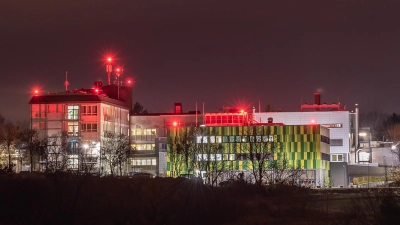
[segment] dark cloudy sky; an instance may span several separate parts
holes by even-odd
[[[0,0],[0,78],[0,113],[8,119],[24,120],[29,118],[29,108],[30,90],[36,85],[41,86],[44,92],[64,91],[65,70],[69,73],[70,88],[91,87],[94,80],[102,80],[105,84],[107,78],[103,61],[106,53],[115,53],[119,64],[124,65],[125,76],[134,78],[134,101],[138,101],[151,112],[170,112],[174,102],[182,102],[184,111],[194,110],[196,102],[205,104],[206,111],[212,111],[223,106],[242,104],[257,107],[260,100],[262,108],[268,103],[285,111],[298,110],[302,101],[312,103],[314,91],[321,91],[322,102],[332,103],[340,101],[350,109],[359,102],[361,111],[380,110],[386,112],[400,112],[399,96],[400,90],[400,1],[386,1],[280,0],[273,1],[205,0],[82,0],[78,1],[66,0]]]

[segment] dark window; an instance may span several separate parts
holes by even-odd
[[[343,146],[343,139],[330,139],[330,145],[333,146]]]

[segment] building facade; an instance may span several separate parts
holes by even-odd
[[[54,154],[58,154],[59,149],[68,152],[67,156],[68,169],[77,169],[80,164],[78,154],[84,152],[87,162],[93,164],[95,170],[99,172],[106,171],[100,158],[102,137],[108,132],[118,134],[129,135],[129,113],[131,106],[131,87],[124,87],[108,86],[102,87],[97,81],[94,88],[88,89],[73,90],[59,93],[39,94],[34,95],[29,103],[30,107],[31,128],[39,131],[40,137],[48,139],[48,150]],[[42,170],[45,162],[41,159]],[[118,98],[114,95],[118,91]]]
[[[136,149],[134,157],[129,162],[130,166],[129,171],[131,173],[149,173],[157,176],[166,177],[166,166],[167,132],[170,127],[181,126],[196,126],[196,122],[201,120],[202,116],[194,112],[184,113],[178,111],[177,113],[156,113],[136,115],[132,114],[130,117],[130,138],[131,146]]]
[[[167,176],[176,177],[187,174],[191,174],[207,179],[211,179],[217,183],[229,179],[232,174],[244,173],[247,180],[254,182],[257,178],[253,171],[262,167],[265,176],[270,175],[276,179],[264,180],[268,182],[276,182],[278,171],[284,171],[301,170],[300,176],[293,177],[291,181],[300,184],[310,184],[323,186],[329,183],[330,158],[329,153],[329,131],[326,127],[318,125],[242,125],[236,126],[171,127],[168,131],[167,160]]]

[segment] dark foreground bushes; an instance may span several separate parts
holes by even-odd
[[[204,185],[197,180],[165,178],[122,178],[82,176],[75,176],[68,174],[53,174],[46,176],[42,175],[19,177],[21,176],[0,176],[0,203],[3,207],[0,211],[0,224],[99,224],[119,224],[123,225],[136,224],[257,224],[320,224],[323,220],[325,224],[333,218],[338,218],[343,212],[322,207],[324,199],[331,199],[328,204],[334,205],[330,193],[322,195],[309,189],[286,186],[280,186],[260,187],[239,182],[224,188],[212,188]],[[386,204],[386,208],[391,207]]]

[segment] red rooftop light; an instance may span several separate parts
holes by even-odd
[[[111,62],[112,60],[111,56],[110,58],[109,56],[107,59],[108,62]]]

